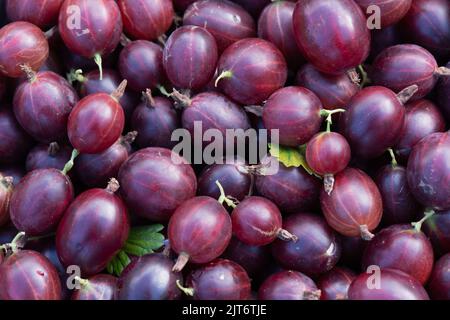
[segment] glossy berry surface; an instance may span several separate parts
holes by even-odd
[[[25,176],[15,188],[11,198],[10,209],[11,220],[19,231],[23,231],[30,236],[44,235],[55,230],[65,211],[74,198],[74,193],[72,184],[69,178],[59,170],[55,169],[41,169],[32,171]]]
[[[364,252],[362,266],[365,271],[370,265],[376,265],[383,269],[386,268],[397,269],[409,274],[423,284],[426,283],[432,271],[434,258],[432,246],[425,234],[412,228],[408,223],[401,225],[393,225],[378,232],[374,238],[369,242]]]
[[[321,300],[348,300],[348,291],[351,284],[356,277],[356,274],[348,268],[335,267],[330,271],[320,277],[317,282],[317,286],[321,291]]]
[[[60,146],[58,143],[51,143],[49,144],[40,144],[34,147],[28,154],[26,160],[26,167],[27,171],[32,171],[38,169],[48,169],[52,168],[62,170],[67,162],[70,160],[72,151],[71,148],[65,145]]]
[[[171,140],[173,131],[180,127],[180,119],[175,109],[173,104],[169,99],[162,97],[151,97],[151,99],[147,98],[136,107],[132,115],[131,122],[132,129],[137,131],[136,143],[140,148],[153,147],[158,147],[171,148],[177,144],[177,142]]]
[[[128,158],[131,151],[131,147],[129,141],[126,140],[130,137],[120,137],[111,147],[100,153],[94,154],[82,154],[77,157],[75,164],[75,171],[77,176],[84,185],[91,187],[101,187],[106,185],[111,178],[117,177],[120,167]]]
[[[370,17],[373,11],[367,9],[371,6],[378,6],[380,11],[381,19],[381,29],[386,27],[394,24],[401,20],[407,13],[411,6],[413,0],[387,0],[389,1],[381,0],[354,0],[363,10]]]
[[[310,140],[312,136],[319,131],[322,121],[320,114],[320,110],[322,109],[322,105],[318,97],[311,91],[305,88],[292,86],[283,88],[272,94],[264,105],[263,116],[264,127],[268,130],[279,129],[279,138],[280,144],[293,147],[301,145]]]
[[[272,244],[272,254],[278,263],[287,270],[295,270],[310,276],[315,276],[326,272],[332,269],[336,264],[340,258],[341,250],[340,244],[336,234],[326,223],[322,217],[307,213],[300,213],[291,215],[283,220],[283,228],[287,230],[299,239],[296,241],[285,241],[278,239]]]
[[[308,63],[300,68],[296,76],[296,84],[312,91],[318,96],[321,101],[324,108],[332,110],[338,108],[342,108],[346,109],[350,99],[361,89],[358,85],[352,82],[347,74],[331,75],[320,72],[312,65]]]
[[[245,38],[250,38],[255,36],[256,32],[255,22],[248,12],[240,6],[235,4],[230,1],[210,0],[202,0],[193,5],[189,6],[184,13],[183,20],[183,25],[193,25],[205,28],[213,35],[216,40],[219,52],[222,52],[231,44]]]
[[[439,57],[446,58],[450,58],[450,46],[449,42],[450,38],[450,5],[448,1],[444,0],[414,0],[409,11],[401,23],[401,26],[408,40],[426,48],[435,54]]]
[[[408,185],[407,178],[406,168],[398,165],[387,165],[380,168],[376,176],[375,181],[381,194],[383,202],[383,214],[382,219],[384,223],[388,225],[406,223],[414,222],[423,212],[423,208],[414,198]]]
[[[17,163],[24,158],[27,153],[32,146],[32,140],[20,126],[10,108],[2,107],[0,110],[0,135],[3,137],[0,140],[0,163],[5,164]]]
[[[265,7],[260,16],[258,22],[258,36],[275,44],[281,51],[285,57],[288,64],[294,68],[298,68],[304,62],[299,49],[296,43],[292,21],[295,4],[294,2],[286,1],[277,1],[270,4]]]
[[[65,213],[58,227],[56,235],[56,245],[59,258],[64,266],[77,265],[80,267],[82,276],[89,276],[94,275],[102,271],[110,260],[114,257],[123,246],[128,236],[129,230],[129,225],[127,209],[122,200],[109,189],[91,189],[82,193],[74,200]]]
[[[366,231],[370,231],[376,228],[381,220],[382,212],[382,199],[379,191],[376,185],[370,177],[361,170],[352,168],[348,168],[343,171],[335,175],[335,184],[332,192],[329,196],[323,189],[321,195],[321,207],[328,224],[337,231],[346,236],[355,236],[362,235],[363,239],[372,237]]]
[[[208,129],[215,129],[220,131],[224,137],[226,135],[227,129],[241,129],[245,131],[251,127],[248,117],[243,108],[221,93],[213,92],[205,92],[197,95],[192,99],[190,104],[185,109],[181,118],[183,128],[187,129],[195,140],[202,137],[197,137],[199,131],[203,136]],[[202,130],[195,129],[200,123]]]
[[[53,72],[46,71],[30,75],[29,79],[21,84],[16,90],[14,95],[13,108],[16,118],[23,128],[35,139],[43,143],[49,143],[62,140],[66,136],[68,116],[78,101],[78,97],[75,91],[64,78]]]
[[[227,73],[227,76],[222,79],[218,82],[218,86],[227,96],[241,104],[247,105],[258,104],[264,101],[274,92],[285,84],[287,77],[287,67],[285,59],[281,52],[271,43],[262,39],[252,38],[241,40],[233,44],[226,49],[221,56],[218,63],[218,74]]]
[[[119,71],[123,78],[127,80],[130,88],[137,92],[141,92],[148,88],[152,89],[161,84],[165,81],[165,72],[163,66],[163,49],[158,45],[149,41],[143,40],[138,40],[128,43],[121,52],[119,58]]]
[[[209,196],[216,199],[220,198],[220,191],[215,181],[219,181],[225,191],[226,195],[241,201],[251,192],[251,177],[242,170],[244,163],[238,160],[234,161],[230,161],[223,164],[215,164],[206,167],[199,176],[198,181],[198,188],[197,193],[198,195]]]
[[[186,286],[193,289],[193,299],[198,300],[246,300],[250,299],[251,287],[250,279],[245,270],[239,265],[232,261],[224,259],[218,259],[191,272],[188,276],[186,282]]]
[[[431,299],[444,300],[450,300],[450,253],[440,258],[436,263],[433,270],[428,286],[430,293]]]
[[[183,293],[177,288],[176,281],[183,281],[182,273],[176,273],[172,271],[173,261],[167,257],[160,254],[150,254],[139,258],[131,263],[123,272],[118,284],[118,299],[123,300],[176,300],[180,298]]]
[[[174,18],[174,10],[171,0],[119,0],[118,3],[122,16],[124,30],[127,35],[134,39],[149,40],[155,40],[166,32],[170,27]]]
[[[100,72],[96,70],[91,71],[82,77],[82,80],[78,88],[80,98],[97,93],[111,94],[121,85],[122,78],[119,72],[112,69],[103,69],[102,74],[104,75],[100,81]],[[127,88],[123,94],[118,100],[125,113],[126,121],[130,118],[133,111],[139,101],[139,95],[128,89],[128,85]]]
[[[0,70],[3,75],[10,77],[18,78],[24,75],[20,65],[25,65],[36,71],[43,65],[49,54],[49,46],[44,34],[38,27],[28,22],[18,21],[9,24],[0,29],[0,46],[2,49],[0,53]]]
[[[195,173],[190,165],[182,158],[168,149],[160,148],[148,148],[140,150],[132,155],[121,167],[118,178],[121,185],[121,194],[129,209],[134,213],[153,221],[168,221],[170,217],[178,206],[187,200],[195,196],[197,184]],[[172,162],[172,158],[176,160],[177,164]]]
[[[45,30],[57,24],[59,11],[62,4],[63,0],[24,0],[23,1],[7,0],[6,3],[6,10],[9,20],[14,21],[27,21]]]
[[[116,295],[117,285],[118,279],[113,276],[105,274],[99,274],[85,280],[80,286],[81,287],[79,290],[75,290],[71,297],[72,300],[116,300]]]
[[[61,294],[61,283],[57,271],[47,258],[35,251],[27,250],[22,250],[8,257],[0,266],[0,300],[60,300]]]
[[[281,213],[274,203],[262,197],[252,196],[254,197],[248,197],[237,205],[231,214],[233,233],[238,239],[249,245],[266,245],[272,242],[278,237],[282,237],[282,220]]]
[[[425,221],[423,225],[423,229],[424,233],[428,236],[433,246],[436,256],[441,256],[449,252],[450,252],[450,210],[447,211],[439,212],[431,217]]]
[[[424,205],[431,208],[441,210],[446,210],[450,209],[450,190],[448,187],[448,183],[450,168],[450,132],[444,133],[436,133],[429,135],[416,144],[412,151],[408,162],[407,171],[407,178],[411,191],[418,201]]]
[[[87,58],[92,58],[96,55],[106,55],[111,53],[119,43],[123,25],[119,8],[115,0],[68,0],[63,3],[60,11],[58,27],[61,37],[65,44],[72,52]],[[79,25],[73,25],[73,8],[78,8],[79,20]]]
[[[345,138],[341,134],[333,132],[321,132],[312,137],[312,139],[308,142],[306,150],[306,159],[310,167],[317,173],[321,175],[337,173],[345,169],[350,161],[351,155],[350,146]]]
[[[300,272],[292,271],[282,271],[272,275],[265,280],[259,289],[258,294],[258,299],[263,300],[318,300],[320,297],[320,292],[313,280]]]
[[[325,73],[332,74],[341,74],[359,65],[367,58],[370,48],[370,33],[366,25],[366,19],[363,12],[353,0],[307,0],[305,1],[297,2],[293,15],[293,20],[294,32],[297,43],[302,53],[316,68]],[[310,29],[312,25],[316,25],[313,33]],[[327,23],[316,23],[322,21]],[[334,27],[330,27],[331,23]]]
[[[264,272],[266,267],[269,267],[271,260],[270,246],[256,246],[248,245],[241,241],[235,237],[232,237],[226,251],[225,252],[222,257],[235,262],[244,268],[249,276],[253,279],[257,277],[261,277]]]
[[[409,156],[413,147],[423,138],[433,133],[445,131],[445,120],[437,107],[429,100],[422,99],[406,104],[406,108],[405,125],[395,149],[397,154],[401,156],[402,159],[407,159]]]
[[[197,264],[210,262],[222,254],[225,250],[231,238],[232,226],[231,219],[228,213],[222,205],[215,199],[204,196],[200,196],[188,200],[179,206],[169,221],[168,230],[168,236],[172,249],[180,255],[184,255],[189,261]]]
[[[418,281],[407,274],[401,271],[393,269],[382,269],[380,275],[380,286],[378,290],[374,290],[366,286],[372,273],[363,273],[356,277],[350,286],[349,291],[349,299],[352,300],[429,300],[429,296],[419,281]]]
[[[412,99],[416,100],[424,97],[432,90],[436,83],[438,78],[437,70],[438,66],[436,61],[432,54],[425,49],[419,46],[410,44],[401,44],[387,48],[380,53],[373,62],[370,74],[373,84],[387,87],[397,93],[403,89],[411,85],[418,85],[419,89],[414,95]]]
[[[266,175],[260,175],[256,176],[255,183],[256,189],[259,194],[275,203],[283,213],[291,213],[309,209],[317,203],[319,197],[321,186],[320,180],[306,172],[303,168],[291,167],[287,167],[279,163],[278,171],[274,174]],[[277,161],[277,160],[271,157],[271,161]]]
[[[400,138],[404,125],[405,114],[406,112],[404,107],[393,91],[380,86],[372,86],[362,90],[353,97],[349,103],[347,111],[341,117],[340,127],[343,134],[348,141],[355,155],[364,158],[373,158],[379,156],[389,148],[394,146]]]
[[[102,152],[111,146],[120,136],[124,128],[125,122],[125,117],[124,112],[118,101],[110,95],[103,93],[97,93],[86,97],[79,101],[70,114],[67,127],[69,139],[73,147],[81,153],[87,153],[92,154]]]
[[[200,89],[208,83],[212,78],[214,74],[218,58],[218,51],[216,42],[213,36],[205,28],[194,26],[184,26],[173,32],[165,44],[163,55],[163,64],[168,78],[175,87],[182,89]]]

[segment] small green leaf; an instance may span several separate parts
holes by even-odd
[[[156,223],[155,225],[136,227],[131,230],[128,238],[122,249],[110,262],[107,266],[107,272],[119,276],[131,261],[129,255],[137,256],[141,256],[152,253],[163,246],[164,242],[164,236],[159,232],[163,230],[164,226]]]
[[[321,176],[317,174],[311,169],[306,160],[305,154],[306,145],[303,145],[298,148],[292,148],[276,145],[269,144],[270,154],[274,157],[286,167],[302,167],[311,175],[321,178]]]
[[[118,254],[117,256],[120,261],[122,265],[122,266],[126,267],[131,261],[129,257],[125,252],[121,250]]]
[[[114,270],[112,262],[110,261],[107,266],[107,271],[109,274],[113,274],[114,272]]]
[[[140,256],[145,255],[146,250],[140,246],[138,245],[136,245],[130,242],[126,242],[126,243],[123,248],[124,251],[129,254],[136,256]]]
[[[160,224],[157,224],[153,225],[136,227],[131,230],[129,235],[129,239],[142,239],[155,234],[163,230],[164,226]]]
[[[271,155],[276,158],[287,167],[298,167],[301,165],[302,161],[302,156],[299,150],[292,148],[283,147],[278,145],[273,144],[269,144],[270,152]]]

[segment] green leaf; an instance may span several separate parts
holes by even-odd
[[[277,158],[279,162],[280,162],[287,167],[303,167],[310,175],[314,175],[319,178],[321,178],[321,176],[317,174],[311,169],[306,160],[305,154],[306,146],[307,145],[303,145],[298,148],[292,148],[276,145],[269,144],[270,153],[273,157]]]
[[[274,144],[269,144],[270,152],[271,155],[276,158],[283,164],[287,167],[299,167],[302,163],[302,155],[298,149],[290,148],[285,147]]]
[[[129,236],[129,238],[136,239],[142,239],[155,234],[163,230],[164,226],[160,224],[154,224],[156,225],[142,226],[136,227],[131,230]]]
[[[137,256],[141,256],[152,253],[163,246],[164,242],[164,236],[159,232],[163,230],[164,226],[159,224],[136,227],[131,230],[128,238],[122,249],[110,262],[107,266],[107,272],[114,275],[119,276],[131,261],[129,255]]]

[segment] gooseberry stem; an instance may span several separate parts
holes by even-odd
[[[223,71],[217,78],[215,81],[215,87],[218,87],[218,84],[220,80],[227,78],[231,78],[233,75],[233,73],[231,71],[227,70],[228,71]]]
[[[79,155],[79,151],[75,149],[72,152],[70,160],[66,163],[62,171],[63,174],[66,175],[72,169],[74,165],[74,161],[77,156]]]
[[[337,113],[341,113],[347,111],[344,109],[337,109],[331,110],[324,109],[320,110],[320,116],[326,117],[327,126],[326,128],[326,132],[331,132],[332,116],[333,114]]]
[[[142,93],[144,98],[147,102],[147,105],[150,106],[154,106],[155,104],[155,102],[152,93],[151,89],[148,89],[148,88]]]
[[[99,69],[99,79],[100,81],[103,80],[103,72],[102,63],[102,59],[101,55],[97,53],[97,54],[94,55],[94,61],[97,65]]]
[[[425,212],[424,217],[420,220],[416,222],[412,222],[411,224],[417,232],[420,232],[422,227],[423,223],[435,214],[435,211],[431,209],[427,209]]]
[[[70,84],[71,84],[76,81],[82,83],[86,81],[86,79],[83,75],[83,71],[80,69],[74,70],[72,69],[67,75],[67,79]]]
[[[182,286],[184,285],[182,285],[180,280],[177,280],[176,283],[177,287],[185,294],[188,296],[193,296],[194,294],[194,289],[192,288],[186,288]]]
[[[161,93],[162,94],[167,97],[170,98],[171,96],[171,94],[167,92],[167,90],[163,87],[165,86],[159,85],[157,87]]]
[[[364,69],[364,68],[362,64],[358,66],[358,70],[362,77],[361,84],[360,82],[360,87],[363,88],[364,86],[370,82],[367,72]]]
[[[394,167],[398,165],[398,163],[396,159],[395,154],[392,148],[389,148],[388,151],[391,157],[391,163],[393,167],[394,165]]]
[[[20,232],[12,239],[11,243],[5,244],[0,246],[0,250],[4,250],[5,256],[8,256],[10,251],[13,254],[24,247],[27,241],[25,232]]]
[[[219,189],[221,194],[218,200],[219,203],[222,204],[225,202],[229,207],[234,208],[236,207],[236,205],[232,200],[227,197],[224,190],[222,186],[218,180],[215,181],[215,182]]]

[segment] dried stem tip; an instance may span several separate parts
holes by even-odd
[[[32,68],[30,66],[23,64],[21,66],[20,64],[20,69],[24,72],[29,82],[34,82],[36,79],[36,72],[32,70]]]
[[[124,95],[127,85],[127,79],[123,80],[115,91],[111,93],[111,97],[115,99],[117,101],[119,101],[122,96]]]
[[[298,237],[295,235],[284,229],[280,229],[277,234],[278,238],[284,241],[291,241],[296,242],[298,241]]]
[[[48,153],[50,156],[54,156],[59,152],[60,148],[58,143],[56,142],[52,142],[51,144],[50,142],[48,149],[47,148]]]
[[[192,102],[190,98],[186,95],[182,94],[182,93],[175,89],[173,89],[173,91],[170,95],[175,101],[183,107],[187,107],[190,106]]]
[[[146,90],[142,92],[144,98],[147,103],[148,106],[155,106],[155,101],[153,97],[151,89],[149,89],[147,88]]]
[[[348,69],[347,74],[348,76],[352,82],[353,83],[357,85],[359,85],[361,81],[361,80],[357,71],[354,68],[349,70]]]
[[[369,230],[367,225],[360,225],[360,230],[361,238],[364,240],[369,241],[375,236]]]
[[[437,68],[437,69],[435,73],[440,76],[450,76],[450,68],[444,67],[441,67]]]
[[[321,296],[321,290],[315,290],[311,291],[309,290],[305,290],[303,294],[304,301],[305,300],[319,300]]]
[[[11,188],[13,185],[14,178],[12,176],[8,176],[4,177],[0,175],[0,183],[7,189]]]
[[[329,195],[331,195],[331,193],[333,190],[335,181],[334,176],[333,174],[325,174],[324,177],[324,191]]]
[[[128,144],[132,144],[135,140],[138,135],[138,132],[136,131],[130,131],[132,132],[128,132],[125,136],[122,137],[122,142]]]
[[[404,104],[412,98],[414,94],[418,91],[419,87],[415,84],[410,86],[409,86],[399,92],[397,95],[398,100],[403,104]]]
[[[107,188],[106,188],[108,192],[115,193],[120,187],[120,185],[117,179],[113,178],[111,178],[108,183]]]
[[[172,269],[173,272],[180,272],[185,266],[187,264],[189,260],[189,256],[187,253],[183,252],[181,252],[178,257],[176,262]]]

